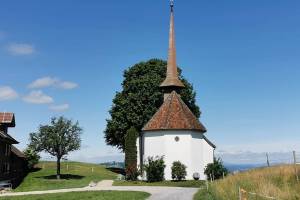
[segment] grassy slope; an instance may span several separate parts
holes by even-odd
[[[201,181],[188,180],[186,181],[167,181],[150,183],[142,181],[114,181],[113,185],[116,186],[161,186],[178,187],[199,187],[204,186],[205,182]]]
[[[143,200],[150,196],[150,194],[142,192],[138,192],[110,191],[102,191],[100,192],[78,192],[62,193],[56,194],[34,195],[23,196],[9,197],[0,197],[0,200],[80,200],[111,200]]]
[[[25,178],[19,187],[13,190],[18,192],[23,191],[47,190],[54,189],[70,188],[83,187],[88,185],[92,181],[98,181],[106,179],[115,179],[117,175],[107,170],[103,167],[98,165],[92,164],[83,163],[75,162],[62,163],[61,167],[62,179],[57,181],[55,177],[56,171],[56,162],[43,162],[39,163],[38,167],[44,168],[38,171],[29,173]],[[94,167],[94,171],[92,173],[92,167]],[[70,166],[67,171],[67,165]]]
[[[197,193],[194,199],[197,200],[225,200],[238,199],[238,188],[240,187],[246,190],[246,191],[253,192],[268,196],[272,196],[277,199],[286,200],[300,200],[300,183],[297,183],[295,176],[295,170],[294,166],[290,165],[283,165],[281,166],[276,166],[268,168],[264,168],[256,169],[234,175],[231,175],[222,180],[217,181],[211,184],[209,191],[203,190]],[[249,200],[253,199],[264,200],[267,198],[255,197],[250,195],[248,195]],[[300,172],[300,166],[298,166],[298,172]]]

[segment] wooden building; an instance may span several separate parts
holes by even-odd
[[[26,173],[27,169],[27,163],[24,155],[23,152],[19,151],[13,144],[18,144],[19,142],[17,141],[12,137],[8,134],[8,128],[13,127],[15,127],[15,117],[13,113],[1,113],[0,111],[0,182],[7,181],[11,182],[14,185],[18,184],[22,179]]]

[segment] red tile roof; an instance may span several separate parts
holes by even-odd
[[[11,127],[15,127],[15,120],[14,113],[2,112],[0,112],[0,125],[2,124],[6,124],[6,126]]]
[[[206,132],[206,128],[199,121],[180,97],[174,90],[167,98],[159,109],[149,122],[144,126],[143,131],[158,130],[195,130],[203,133]]]

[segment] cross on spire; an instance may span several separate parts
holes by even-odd
[[[173,13],[174,1],[175,0],[170,0],[171,13],[172,11]]]

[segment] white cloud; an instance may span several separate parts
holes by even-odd
[[[2,101],[16,99],[18,96],[17,92],[10,87],[8,86],[0,86],[0,101]]]
[[[58,79],[49,77],[42,77],[44,78],[40,78],[36,80],[27,86],[32,89],[35,88],[40,88],[49,87],[55,85],[58,81]]]
[[[257,164],[266,163],[266,153],[268,153],[270,162],[274,164],[279,163],[291,163],[293,160],[292,150],[297,152],[297,158],[300,162],[300,142],[299,138],[294,138],[294,140],[281,139],[277,141],[276,140],[270,141],[264,141],[260,143],[251,143],[243,144],[225,145],[221,146],[221,149],[216,149],[216,155],[221,157],[225,163],[249,164]]]
[[[43,77],[36,80],[27,86],[32,89],[40,88],[51,87],[55,87],[63,89],[73,89],[79,86],[78,85],[78,84],[73,82],[67,81],[62,81],[57,78],[49,77]]]
[[[23,97],[23,100],[28,103],[39,104],[46,104],[53,103],[53,98],[45,94],[40,90],[34,90],[36,91],[32,91],[27,95]]]
[[[29,44],[21,43],[14,43],[9,45],[8,45],[7,49],[10,54],[15,55],[30,55],[36,52],[36,51],[33,45]]]
[[[78,85],[78,84],[73,82],[65,81],[64,82],[60,82],[58,85],[60,88],[65,89],[73,89],[79,86]]]
[[[69,109],[69,104],[62,104],[60,105],[53,105],[48,108],[51,110],[57,112],[61,112],[65,111]]]
[[[221,152],[216,152],[216,156],[222,158],[222,159],[225,163],[238,164],[263,164],[267,163],[266,154],[267,153],[261,152],[241,151],[239,152],[225,152],[219,153]],[[292,163],[293,161],[293,156],[292,151],[289,151],[285,152],[272,152],[268,153],[269,161],[271,164],[288,163]]]

